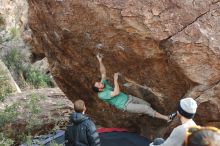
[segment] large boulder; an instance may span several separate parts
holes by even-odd
[[[96,94],[91,91],[91,85],[100,77],[98,61],[95,57],[96,53],[100,52],[104,54],[104,63],[107,69],[107,73],[111,83],[113,73],[118,71],[123,74],[122,79],[125,77],[129,78],[141,85],[145,85],[151,90],[147,91],[137,87],[124,89],[121,87],[124,91],[143,98],[151,103],[153,107],[163,114],[167,114],[175,110],[178,100],[191,92],[197,92],[191,89],[205,86],[210,87],[220,79],[219,48],[219,23],[220,18],[219,14],[220,2],[215,0],[205,1],[198,0],[192,1],[184,0],[180,1],[160,0],[93,0],[53,1],[49,0],[28,0],[29,6],[29,25],[32,30],[35,40],[32,44],[34,48],[41,46],[40,52],[44,52],[49,62],[52,73],[58,85],[67,95],[69,99],[73,101],[78,98],[82,98],[86,101],[89,114],[99,125],[107,127],[114,126],[132,127],[141,130],[142,134],[156,133],[163,127],[168,125],[159,120],[120,111],[105,104],[98,99]],[[157,95],[149,93],[149,91],[156,91]],[[218,97],[219,92],[215,92],[214,97]],[[197,121],[202,118],[198,113]],[[205,106],[214,106],[210,102]],[[204,89],[201,94],[207,92]],[[123,80],[118,81],[121,85]]]
[[[210,125],[218,127],[220,127],[220,109],[219,105],[220,101],[220,82],[216,83],[211,86],[198,86],[193,89],[189,93],[188,92],[189,96],[195,97],[195,98],[199,105],[198,110],[198,114],[196,115],[197,121],[203,125]]]
[[[212,5],[205,14],[198,18],[197,18],[195,22],[189,25],[182,31],[175,35],[171,37],[170,41],[172,41],[172,46],[167,50],[171,55],[170,57],[173,62],[177,63],[180,68],[182,69],[184,74],[194,82],[198,84],[206,85],[210,85],[214,84],[220,80],[220,48],[219,43],[220,37],[219,33],[220,29],[220,22],[219,24],[220,19],[219,14],[220,14],[219,3],[218,4]]]

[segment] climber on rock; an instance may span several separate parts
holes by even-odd
[[[131,95],[128,95],[120,91],[120,88],[118,83],[118,79],[119,73],[115,73],[114,76],[114,88],[111,87],[106,79],[106,70],[104,65],[102,61],[103,56],[100,54],[98,54],[97,57],[98,60],[100,65],[101,79],[101,81],[99,82],[95,82],[95,83],[92,87],[93,90],[98,93],[98,97],[105,102],[116,107],[118,109],[133,113],[144,114],[149,115],[149,116],[165,120],[169,122],[170,121],[173,119],[173,115],[167,116],[159,113],[152,108],[150,104],[142,99],[135,97]]]

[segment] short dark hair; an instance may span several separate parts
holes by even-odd
[[[92,90],[95,92],[99,92],[99,88],[95,87],[97,86],[92,85]]]
[[[216,146],[220,144],[220,130],[214,127],[202,127],[202,128],[196,131],[193,131],[191,135],[188,136],[186,140],[188,142],[185,142],[185,146]]]
[[[74,103],[74,108],[75,112],[82,113],[84,110],[85,104],[83,100],[76,100]]]

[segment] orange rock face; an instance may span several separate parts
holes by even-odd
[[[213,95],[210,96],[208,90],[215,87],[220,79],[220,50],[219,46],[220,10],[220,3],[214,0],[206,1],[193,1],[183,0],[179,2],[167,0],[151,0],[147,1],[123,0],[74,0],[70,1],[60,0],[53,1],[49,0],[29,0],[29,25],[33,32],[33,39],[32,44],[34,48],[39,48],[39,55],[43,52],[48,59],[52,73],[58,85],[73,102],[76,99],[81,98],[85,100],[87,104],[88,114],[95,120],[96,124],[107,127],[132,127],[137,130],[140,130],[144,135],[156,133],[163,127],[168,125],[162,121],[144,116],[129,114],[115,109],[100,101],[91,89],[91,85],[100,78],[99,67],[98,62],[95,56],[97,52],[103,53],[105,57],[103,61],[107,69],[107,74],[111,83],[114,72],[121,72],[123,75],[118,84],[124,83],[124,77],[127,77],[142,85],[145,85],[160,94],[160,96],[145,90],[137,88],[125,88],[121,87],[123,91],[141,97],[150,102],[155,109],[164,114],[175,111],[178,100],[187,95],[193,96],[195,98],[206,98],[211,100],[213,96],[219,104],[219,88],[213,90]],[[209,117],[204,124],[213,120],[220,123],[219,114],[220,108],[215,104],[207,101],[205,106],[216,106],[212,108],[205,109],[204,106],[199,109],[199,113],[196,119],[200,123],[201,113],[205,113],[202,116]],[[212,112],[215,109],[216,116],[207,116],[208,112]],[[204,93],[207,97],[202,96]]]

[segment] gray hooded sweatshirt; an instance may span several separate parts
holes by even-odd
[[[174,128],[174,129],[170,135],[165,141],[163,144],[159,145],[153,145],[153,143],[150,144],[150,146],[182,146],[182,143],[183,145],[185,139],[186,133],[187,128],[191,127],[196,126],[196,124],[192,119],[183,124],[178,126],[179,127]]]

